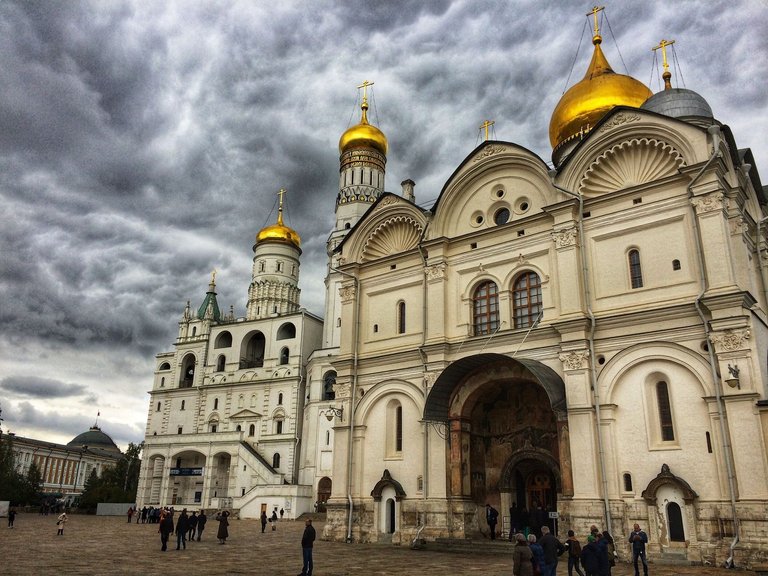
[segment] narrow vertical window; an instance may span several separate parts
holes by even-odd
[[[249,437],[253,437],[255,434],[255,425],[253,424],[252,423],[249,427]]]
[[[395,452],[402,452],[403,442],[402,410],[402,406],[397,406],[395,412]]]
[[[539,276],[533,272],[526,272],[521,275],[514,281],[513,288],[513,306],[514,328],[523,328],[532,326],[540,317],[542,310],[542,305],[541,284]]]
[[[277,420],[276,423],[276,434],[282,434],[283,432],[283,421],[281,420]]]
[[[659,381],[656,386],[657,399],[660,425],[661,429],[661,437],[663,441],[675,441],[674,432],[667,383],[664,381]]]
[[[160,387],[164,387],[165,383],[165,379],[163,376],[161,379]]]
[[[218,398],[214,399],[214,410],[217,410],[218,408]]]
[[[631,492],[633,491],[633,487],[631,474],[627,473],[626,472],[623,476],[624,486],[624,491],[627,492]]]
[[[278,405],[282,405],[283,403],[283,394],[282,392],[278,394]]]
[[[157,412],[161,411],[161,404],[159,401],[157,404],[157,408],[156,410]]]
[[[631,283],[631,287],[634,289],[643,287],[643,282],[639,251],[634,249],[628,253],[629,266]]]
[[[272,462],[273,468],[275,468],[276,469],[280,467],[280,454],[276,452],[273,456],[273,464]]]
[[[404,334],[406,330],[406,303],[402,301],[397,304],[397,316],[398,334]]]
[[[185,400],[182,400],[181,402],[181,406],[180,410],[185,410]]]
[[[280,365],[284,365],[288,364],[289,360],[289,350],[286,346],[281,350],[280,355]]]
[[[473,296],[473,320],[474,334],[479,335],[490,334],[498,328],[499,317],[498,316],[498,292],[496,284],[490,280],[479,285],[476,289]]]
[[[706,432],[706,437],[705,435],[706,440],[707,450],[710,454],[713,452],[711,438],[710,432]]]

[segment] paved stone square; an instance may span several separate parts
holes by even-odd
[[[157,524],[128,524],[126,518],[71,515],[63,536],[57,536],[56,515],[25,514],[17,515],[15,529],[8,529],[6,517],[0,520],[0,575],[49,575],[84,574],[96,576],[122,574],[204,576],[244,574],[278,576],[295,576],[301,572],[301,555],[300,540],[304,525],[301,521],[281,520],[276,531],[262,534],[258,520],[232,520],[227,545],[219,545],[216,539],[217,521],[210,519],[201,542],[188,543],[186,550],[175,551],[175,536],[171,536],[169,551],[161,552]],[[485,576],[512,575],[511,556],[487,553],[481,547],[473,554],[442,552],[432,546],[420,551],[394,545],[350,544],[318,540],[314,554],[316,576],[385,575],[452,575],[475,574]],[[651,565],[651,576],[697,575],[724,576],[735,572],[720,568],[665,566]],[[634,572],[628,564],[622,564],[613,569],[613,576],[631,576]],[[557,570],[560,576],[568,574],[562,563]],[[315,521],[318,534],[322,534],[323,522]],[[755,576],[753,571],[738,571],[742,576]]]

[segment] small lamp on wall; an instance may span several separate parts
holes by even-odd
[[[331,407],[320,411],[320,414],[324,414],[329,422],[333,420],[334,416],[343,419],[343,406],[339,408]]]
[[[732,366],[728,363],[728,370],[731,377],[725,380],[726,384],[732,388],[736,388],[740,389],[740,384],[739,375],[740,371],[738,366]]]

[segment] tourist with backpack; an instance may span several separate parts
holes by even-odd
[[[568,576],[573,576],[574,567],[579,576],[585,576],[580,567],[580,560],[582,548],[579,541],[575,538],[575,534],[573,530],[568,530],[568,537],[564,545],[568,554]]]

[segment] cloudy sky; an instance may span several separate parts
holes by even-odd
[[[303,237],[302,304],[322,316],[325,241],[331,228],[338,178],[338,138],[359,116],[357,84],[374,80],[371,120],[388,136],[387,190],[396,191],[406,177],[416,181],[417,203],[430,208],[445,180],[478,143],[478,127],[485,119],[495,120],[495,139],[517,142],[549,161],[548,122],[562,91],[583,76],[591,54],[585,14],[592,4],[560,0],[306,1],[3,1],[0,5],[0,337],[0,401],[4,432],[64,443],[96,421],[122,447],[143,438],[155,353],[171,350],[186,300],[199,306],[214,267],[221,309],[244,315],[254,235],[273,221],[276,190],[287,188],[287,222]],[[663,38],[674,39],[679,70],[672,83],[704,94],[718,119],[732,127],[739,147],[751,147],[768,183],[768,34],[768,3],[759,0],[663,1],[609,2],[602,30],[606,55],[617,72],[628,73],[659,91],[659,75],[651,49]]]

